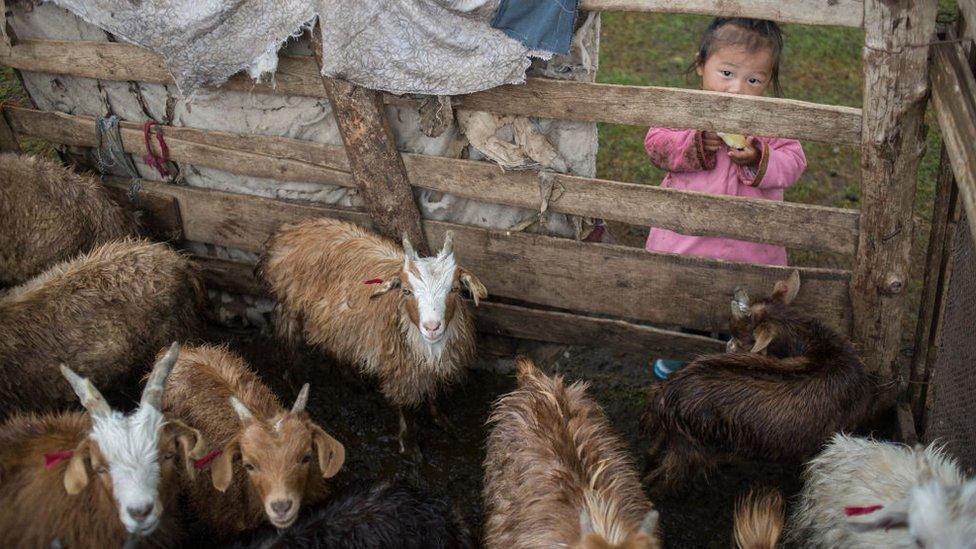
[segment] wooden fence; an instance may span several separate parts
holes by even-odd
[[[505,86],[454,98],[454,108],[582,121],[697,128],[862,146],[861,211],[713,195],[566,175],[553,176],[560,191],[548,203],[552,211],[672,229],[687,234],[724,236],[852,256],[853,271],[801,268],[803,287],[797,305],[856,337],[870,366],[890,376],[901,341],[900,330],[912,239],[912,209],[926,95],[928,43],[935,25],[935,3],[879,0],[582,0],[583,9],[675,12],[766,17],[788,22],[864,27],[864,109],[691,90],[533,79],[523,86]],[[761,294],[790,269],[653,253],[640,249],[425,221],[422,232],[433,246],[453,228],[459,261],[478,273],[493,295],[518,304],[489,303],[478,310],[479,327],[492,333],[567,343],[594,342],[685,357],[721,348],[713,340],[651,327],[643,323],[719,330],[727,324],[730,292],[741,285]],[[363,212],[144,181],[139,195],[160,231],[195,241],[256,250],[280,223],[316,216],[337,217],[368,225],[376,221]],[[362,186],[345,148],[279,137],[244,135],[182,127],[164,127],[171,159],[251,176],[353,187]],[[116,81],[173,82],[158,56],[133,45],[109,42],[16,41],[0,48],[0,62],[16,69]],[[540,206],[539,178],[531,172],[501,172],[493,164],[403,153],[402,166],[409,185],[482,201],[536,209]],[[6,105],[2,113],[14,133],[70,145],[95,146],[95,119]],[[234,76],[221,89],[309,97],[328,97],[314,57],[282,58],[273,87]],[[200,258],[211,283],[244,293],[260,292],[245,264]],[[146,152],[139,124],[122,123],[123,149],[139,155]],[[384,94],[378,100],[399,105],[412,100]],[[128,182],[111,181],[114,187],[128,187]]]

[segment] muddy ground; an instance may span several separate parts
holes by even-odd
[[[333,480],[337,490],[357,481],[400,478],[451,496],[473,532],[480,536],[482,521],[481,489],[485,431],[483,426],[495,398],[514,388],[514,375],[493,372],[511,363],[493,356],[479,356],[479,368],[472,371],[466,383],[438,400],[439,407],[457,425],[459,433],[449,436],[431,421],[426,412],[414,414],[419,444],[426,459],[419,464],[397,452],[395,414],[372,385],[338,367],[310,349],[302,349],[291,355],[273,340],[253,330],[233,330],[213,325],[206,330],[205,341],[227,344],[251,363],[286,405],[291,403],[304,381],[312,384],[307,410],[329,432],[345,444],[348,457],[344,467]],[[731,517],[734,499],[753,486],[774,486],[790,497],[799,490],[798,467],[773,464],[746,463],[722,467],[702,487],[671,496],[652,493],[652,499],[662,515],[662,530],[667,547],[730,547]],[[643,388],[650,379],[646,356],[600,348],[575,347],[556,349],[549,347],[535,350],[537,355],[546,357],[546,371],[562,373],[570,380],[583,379],[591,381],[591,394],[604,406],[613,424],[628,443],[640,468],[644,466],[643,447],[637,423],[643,403]],[[196,542],[204,542],[208,536],[198,532]]]

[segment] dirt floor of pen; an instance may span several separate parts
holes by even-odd
[[[308,409],[313,418],[345,445],[347,454],[345,466],[331,482],[336,490],[357,482],[398,478],[450,496],[462,516],[479,540],[483,521],[482,486],[486,418],[495,399],[515,387],[514,374],[496,373],[500,358],[479,356],[479,368],[473,369],[465,382],[438,400],[439,406],[455,424],[458,432],[448,435],[431,421],[425,409],[412,415],[424,461],[419,463],[398,453],[395,412],[383,399],[375,387],[311,349],[300,349],[292,354],[272,339],[254,330],[236,330],[210,325],[203,336],[206,342],[225,343],[243,356],[286,404],[293,400],[304,381],[312,384]],[[779,488],[788,498],[801,488],[798,465],[746,463],[721,467],[705,484],[673,496],[649,493],[662,516],[661,528],[667,547],[729,547],[735,498],[753,487],[766,486]],[[624,437],[639,468],[644,467],[643,442],[638,423],[644,400],[644,390],[651,379],[646,356],[603,348],[571,347],[561,351],[546,371],[563,374],[569,380],[585,379],[590,382],[590,393],[603,406],[617,431]],[[200,531],[193,537],[202,542],[210,537]]]

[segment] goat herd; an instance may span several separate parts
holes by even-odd
[[[285,408],[245,361],[225,346],[193,345],[207,298],[198,273],[186,257],[163,244],[140,240],[132,214],[109,198],[99,183],[43,159],[0,155],[0,286],[0,461],[0,544],[4,547],[171,547],[183,544],[186,520],[202,524],[212,539],[242,547],[473,547],[476,543],[447,500],[406,485],[383,482],[327,500],[327,480],[342,468],[347,449],[304,411],[310,395],[306,383],[291,406]],[[976,547],[976,481],[966,481],[957,465],[937,447],[915,448],[846,435],[879,412],[877,389],[848,340],[789,305],[801,288],[798,273],[776,284],[770,297],[755,300],[739,289],[733,293],[728,353],[702,357],[649,388],[642,424],[649,444],[648,487],[679,491],[720,459],[807,460],[803,489],[787,523],[780,494],[769,491],[743,498],[736,512],[734,539],[740,547],[771,547],[784,542],[809,547]],[[456,264],[450,233],[436,256],[420,257],[405,238],[402,247],[349,223],[320,219],[284,226],[268,241],[256,271],[276,301],[276,335],[291,343],[307,343],[377,381],[385,399],[399,410],[399,451],[408,451],[410,430],[402,409],[427,403],[435,420],[449,423],[432,405],[437,392],[460,381],[476,353],[474,321],[462,294],[470,294],[476,306],[488,293],[475,274]],[[517,359],[517,389],[497,400],[489,419],[484,484],[486,547],[659,548],[658,512],[645,495],[628,449],[584,384],[544,374],[528,359]],[[136,387],[141,377],[144,385],[139,406],[127,414],[112,409],[97,388]],[[61,411],[77,398],[86,411]]]

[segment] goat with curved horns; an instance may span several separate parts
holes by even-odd
[[[816,452],[834,432],[854,429],[870,415],[873,400],[872,383],[850,341],[818,320],[790,306],[800,288],[799,271],[794,271],[789,279],[777,282],[770,297],[751,299],[743,289],[736,289],[731,305],[731,335],[728,353],[700,357],[668,378],[650,387],[642,425],[654,438],[649,453],[655,466],[647,481],[662,480],[673,489],[691,473],[707,472],[719,456],[796,462]]]
[[[404,236],[402,249],[393,242],[344,221],[319,219],[282,227],[269,241],[257,271],[278,301],[276,327],[279,337],[294,343],[304,340],[332,354],[340,362],[356,365],[362,374],[378,378],[383,396],[398,409],[400,424],[400,450],[404,451],[405,420],[402,409],[428,402],[433,416],[444,426],[448,426],[432,404],[439,389],[458,382],[475,357],[475,335],[473,318],[460,294],[463,288],[471,293],[475,306],[488,295],[486,288],[473,274],[456,264],[451,233],[445,235],[443,247],[435,257],[420,257]]]
[[[162,394],[166,379],[178,357],[180,346],[175,342],[152,369],[137,409],[128,415],[112,409],[92,383],[62,364],[61,371],[88,412],[14,416],[0,428],[0,468],[3,478],[0,488],[0,543],[4,546],[49,546],[54,539],[68,547],[117,547],[134,536],[151,547],[170,547],[178,545],[182,533],[174,513],[178,508],[178,491],[175,478],[177,453],[181,451],[187,471],[192,471],[192,460],[202,455],[203,440],[199,432],[178,421],[167,420],[162,413]],[[89,482],[93,472],[100,482]]]

